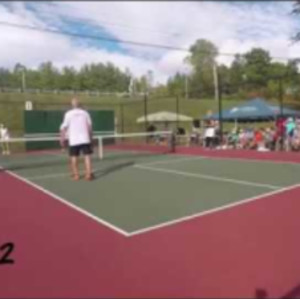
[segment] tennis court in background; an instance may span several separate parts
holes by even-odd
[[[133,136],[105,137],[95,151],[94,166],[96,179],[91,182],[71,182],[66,163],[66,154],[58,150],[40,150],[29,154],[19,153],[10,157],[1,157],[2,170],[0,177],[6,195],[1,208],[1,226],[5,225],[7,238],[16,243],[15,264],[8,269],[8,278],[1,277],[7,287],[0,292],[0,296],[44,297],[73,297],[140,297],[255,297],[256,293],[263,290],[271,297],[282,297],[300,282],[296,274],[300,266],[299,252],[300,246],[297,235],[300,225],[300,164],[296,161],[286,160],[288,156],[266,153],[244,153],[245,157],[238,157],[225,151],[204,151],[182,147],[171,153],[166,132],[162,140],[149,140],[147,136]]]

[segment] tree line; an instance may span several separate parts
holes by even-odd
[[[300,75],[298,69],[298,59],[292,59],[285,61],[273,61],[269,52],[261,48],[254,48],[242,55],[235,55],[233,61],[229,67],[223,64],[218,66],[219,80],[220,90],[224,96],[241,98],[247,96],[265,96],[269,98],[277,97],[279,92],[279,81],[281,81],[285,95],[289,95],[295,98],[299,98],[299,89]],[[203,98],[210,98],[214,96],[215,89],[214,66],[218,52],[217,47],[211,42],[207,40],[201,39],[195,42],[190,48],[190,54],[185,58],[185,62],[189,64],[192,68],[191,74],[187,75],[178,73],[168,80],[167,89],[168,87],[168,93],[173,95],[178,94],[182,96],[188,91],[190,97]]]
[[[177,73],[168,80],[166,84],[162,84],[158,86],[152,86],[147,74],[138,78],[133,79],[129,69],[123,71],[112,63],[99,63],[85,64],[78,70],[71,66],[67,66],[61,69],[54,66],[52,62],[44,62],[36,69],[27,68],[19,63],[11,70],[0,67],[0,87],[19,88],[26,84],[26,89],[69,90],[81,91],[86,90],[105,92],[130,92],[133,94],[147,91],[158,96],[187,96],[191,98],[213,98],[215,93],[215,87],[214,67],[218,53],[218,48],[210,40],[198,39],[190,48],[190,54],[185,57],[184,62],[190,66],[192,71],[188,75],[181,73]],[[297,59],[279,62],[273,62],[269,52],[261,48],[254,48],[242,55],[235,55],[232,63],[229,67],[223,64],[218,65],[219,81],[220,90],[224,96],[239,98],[243,98],[250,95],[256,96],[277,97],[279,90],[279,79],[284,87],[284,93],[298,99],[300,95],[299,87],[300,77]],[[152,70],[152,74],[155,78],[155,70]]]
[[[122,71],[117,67],[111,63],[85,64],[78,70],[71,66],[63,67],[61,70],[55,67],[52,62],[40,63],[40,66],[36,69],[27,68],[19,63],[16,65],[12,71],[4,68],[0,68],[0,87],[17,88],[24,87],[23,82],[23,76],[25,76],[25,83],[26,89],[71,90],[75,90],[79,91],[86,90],[99,90],[105,92],[122,92],[129,89],[128,88],[131,76],[128,70]]]

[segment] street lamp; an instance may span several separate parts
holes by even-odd
[[[283,88],[282,79],[283,79],[281,75],[278,79],[278,81],[279,87],[278,85],[279,91],[279,96],[280,112],[280,116],[282,120],[283,116]]]
[[[21,82],[22,86],[22,92],[25,92],[26,88],[26,72],[25,74],[26,69],[25,66],[24,66],[20,64],[19,64],[16,66],[17,70],[17,71],[21,71],[21,78],[22,84]]]

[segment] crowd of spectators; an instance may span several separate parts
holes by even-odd
[[[249,125],[243,124],[237,125],[236,123],[230,131],[223,130],[223,139],[221,136],[218,121],[207,121],[203,128],[193,126],[191,132],[186,132],[184,128],[179,127],[176,131],[176,143],[183,145],[200,145],[207,149],[244,149],[262,151],[277,151],[281,150],[290,151],[300,151],[300,118],[294,118],[293,117],[278,119],[275,123],[273,122],[268,126],[264,125],[259,127],[253,123]],[[159,144],[162,137],[157,135],[149,136],[149,140],[152,139]],[[148,128],[147,132],[155,132],[156,128],[152,123]]]
[[[208,122],[203,130],[198,130],[193,128],[190,139],[191,144],[202,144],[203,147],[210,149],[216,148],[219,149],[249,149],[261,151],[273,151],[277,150],[294,151],[300,151],[300,119],[296,119],[291,117],[284,119],[278,119],[275,124],[265,127],[256,127],[243,125],[239,127],[236,124],[233,129],[229,131],[224,131],[222,141],[221,140],[218,122]]]

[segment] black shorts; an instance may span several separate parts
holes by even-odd
[[[83,153],[83,155],[89,155],[93,153],[93,151],[91,143],[87,144],[82,144],[74,146],[70,146],[69,149],[69,154],[72,158],[73,156],[77,157],[81,154],[79,153]]]
[[[293,137],[294,133],[294,130],[290,130],[292,131],[289,131],[288,135],[289,137]]]

